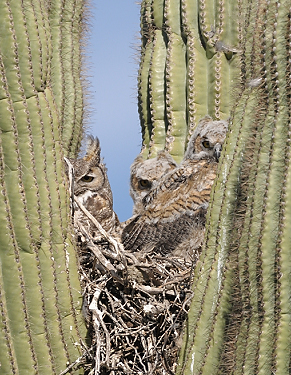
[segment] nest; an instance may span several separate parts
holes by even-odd
[[[118,234],[108,234],[79,201],[75,197],[75,204],[97,228],[98,235],[93,238],[81,222],[75,219],[74,225],[76,230],[78,241],[79,269],[83,293],[83,311],[88,328],[89,344],[80,363],[84,366],[86,375],[153,374],[174,374],[177,365],[179,350],[181,346],[183,326],[187,313],[192,295],[190,287],[191,283],[192,268],[196,260],[188,261],[151,252],[129,252],[124,250]]]

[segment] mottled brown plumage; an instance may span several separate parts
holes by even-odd
[[[207,115],[199,123],[189,142],[183,161],[178,167],[164,175],[161,180],[142,200],[142,211],[127,222],[122,234],[122,239],[125,249],[131,251],[155,252],[160,254],[188,258],[194,256],[195,250],[199,248],[203,240],[204,232],[205,216],[209,202],[211,189],[216,176],[218,161],[222,144],[225,138],[228,125],[226,121],[214,121]]]
[[[142,199],[154,188],[163,175],[177,167],[177,163],[173,159],[170,154],[166,151],[160,151],[157,156],[157,157],[145,160],[143,158],[141,155],[137,156],[133,163],[131,167],[130,182],[130,194],[133,200],[134,204],[133,211],[133,215],[139,214],[143,209]]]
[[[83,158],[70,161],[74,168],[74,193],[75,199],[79,200],[84,206],[97,220],[108,233],[114,231],[119,222],[117,216],[113,210],[113,199],[111,190],[107,175],[107,170],[100,158],[100,152],[101,150],[98,138],[88,137],[87,140],[87,147],[85,156]],[[75,212],[75,219],[80,221],[88,232],[94,237],[96,234],[96,228],[88,218],[78,207]]]

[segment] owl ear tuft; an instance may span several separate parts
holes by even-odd
[[[92,165],[95,165],[100,163],[100,154],[101,150],[100,143],[98,137],[95,137],[91,135],[89,135],[86,140],[87,144],[86,154],[85,155],[83,159],[84,161],[88,162]]]
[[[144,160],[143,156],[140,154],[134,159],[134,163],[142,163]]]
[[[157,155],[157,160],[162,162],[164,161],[168,164],[169,168],[169,169],[173,169],[177,167],[178,166],[174,159],[172,157],[169,153],[168,151],[164,150],[160,151],[159,151]]]
[[[202,123],[213,122],[213,120],[211,116],[207,115],[206,115],[201,119],[199,120],[198,124],[204,122]]]
[[[141,154],[139,154],[134,160],[134,161],[131,166],[130,169],[131,175],[135,172],[138,167],[144,162],[144,160]],[[132,179],[132,176],[131,177]]]

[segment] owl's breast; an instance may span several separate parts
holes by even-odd
[[[87,191],[78,196],[79,201],[83,204],[86,209],[91,213],[102,226],[106,231],[111,231],[115,225],[118,220],[113,210],[113,206],[112,197],[107,194],[106,191],[101,192]]]

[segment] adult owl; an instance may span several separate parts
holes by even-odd
[[[74,169],[74,197],[86,208],[108,233],[113,232],[119,224],[118,218],[113,209],[113,200],[111,188],[107,176],[107,170],[104,164],[101,160],[100,155],[101,149],[99,139],[88,135],[87,140],[87,145],[85,157],[75,160],[69,159]],[[96,228],[88,218],[78,207],[75,212],[75,219],[81,221],[87,231],[94,237],[96,236]]]
[[[204,236],[205,215],[207,210],[212,186],[216,176],[218,161],[229,124],[225,121],[213,121],[211,117],[205,116],[198,124],[189,141],[183,160],[180,165],[163,176],[158,184],[142,200],[142,209],[138,215],[134,216],[127,223],[122,233],[122,240],[126,250],[133,251],[154,252],[165,256],[170,255],[184,258],[187,248],[193,252],[200,247]]]
[[[176,163],[167,151],[160,151],[156,157],[151,159],[146,160],[140,155],[136,158],[131,166],[130,173],[130,194],[133,200],[134,204],[133,211],[133,215],[139,214],[143,208],[142,200],[154,187],[163,175],[177,167]]]

